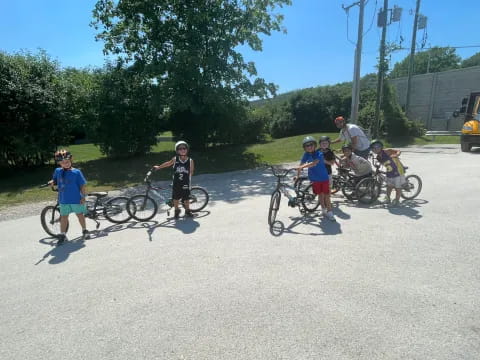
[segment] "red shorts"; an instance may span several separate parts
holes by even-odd
[[[330,194],[329,180],[325,180],[327,181],[316,181],[312,182],[312,187],[314,194]]]

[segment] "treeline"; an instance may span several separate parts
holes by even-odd
[[[348,117],[351,109],[351,99],[352,83],[342,83],[332,86],[324,86],[292,92],[280,99],[264,100],[253,103],[255,114],[263,119],[267,133],[276,138],[314,132],[323,132],[337,131],[333,121],[335,117],[341,115]],[[390,138],[399,137],[409,137],[422,135],[425,131],[422,125],[408,120],[396,99],[395,89],[386,81],[384,88],[383,97],[380,115],[380,130]],[[366,129],[373,129],[375,117],[376,91],[376,74],[369,74],[362,78],[360,95],[359,124]]]

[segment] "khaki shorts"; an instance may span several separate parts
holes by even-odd
[[[406,183],[406,179],[404,175],[400,175],[400,176],[389,178],[387,176],[386,180],[387,186],[397,188],[395,189],[400,189]]]

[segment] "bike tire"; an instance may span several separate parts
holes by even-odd
[[[381,191],[381,187],[379,183],[373,178],[365,178],[358,183],[356,187],[356,196],[359,201],[364,204],[371,204],[377,200],[379,196]]]
[[[130,198],[127,203],[127,211],[129,215],[133,218],[138,221],[147,221],[151,219],[157,214],[158,206],[154,199],[146,195],[135,195]]]
[[[42,211],[40,216],[42,228],[44,229],[47,234],[53,237],[57,237],[61,233],[60,224],[60,210],[58,206],[49,205],[45,207]],[[67,222],[67,227],[66,231],[68,231],[69,224]]]
[[[406,183],[402,186],[401,197],[407,200],[410,200],[416,198],[420,193],[422,189],[422,181],[420,177],[414,174],[406,176]]]
[[[320,205],[320,201],[318,195],[314,194],[313,191],[313,185],[311,184],[310,183],[304,191],[304,195],[302,199],[301,200],[302,207],[308,212],[313,212],[318,209]]]
[[[281,194],[279,190],[277,190],[272,193],[271,198],[269,209],[268,218],[268,223],[270,227],[275,223],[276,217],[279,209],[281,197]]]
[[[333,194],[334,194],[341,190],[339,189],[341,188],[339,184],[338,175],[333,175],[332,178],[330,193]]]
[[[205,208],[209,201],[209,195],[206,189],[203,188],[199,186],[193,186],[190,190],[189,203],[189,207],[192,212],[198,212]]]
[[[106,202],[104,204],[103,214],[107,220],[113,223],[117,223],[118,224],[126,222],[131,219],[132,216],[129,214],[127,205],[129,200],[129,197],[118,196],[120,197],[115,197],[110,199]]]
[[[355,185],[353,181],[354,180],[348,180],[342,185],[341,189],[344,196],[349,200],[354,200],[355,198]]]

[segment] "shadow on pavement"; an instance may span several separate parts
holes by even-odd
[[[277,237],[283,235],[284,233],[316,236],[323,235],[336,235],[342,233],[340,223],[333,221],[327,219],[322,216],[314,215],[309,215],[294,217],[290,217],[293,221],[286,227],[282,221],[275,221],[270,228],[270,232],[272,235]],[[309,225],[313,227],[318,228],[319,232],[305,232],[295,231],[295,228],[300,225]]]
[[[336,201],[335,204],[336,204],[335,213],[338,217],[341,217],[340,210],[341,209],[340,205],[348,207],[353,207],[362,208],[367,211],[370,209],[384,209],[388,210],[391,214],[396,215],[406,216],[416,220],[422,218],[421,213],[415,208],[419,208],[423,205],[427,204],[429,202],[427,200],[421,199],[416,198],[411,200],[404,200],[400,202],[400,205],[394,206],[378,201],[378,200],[371,204],[363,204],[357,201],[354,202],[350,201]]]
[[[206,210],[195,213],[193,218],[185,217],[180,217],[177,221],[172,217],[170,217],[165,220],[161,222],[155,221],[140,222],[135,224],[130,228],[137,229],[146,229],[149,237],[149,241],[153,241],[152,235],[155,230],[160,227],[177,229],[186,234],[190,234],[196,231],[200,227],[200,223],[195,220],[210,215],[210,211],[204,211]]]
[[[85,242],[88,241],[108,236],[111,233],[127,229],[133,227],[135,223],[125,223],[123,224],[115,224],[103,229],[90,231],[88,239],[84,239],[80,236],[75,238],[66,240],[63,244],[57,246],[57,239],[52,237],[40,239],[39,242],[43,244],[54,247],[44,255],[35,265],[37,265],[44,261],[51,256],[51,259],[47,262],[50,264],[57,264],[66,261],[71,253],[75,252],[85,247]]]

